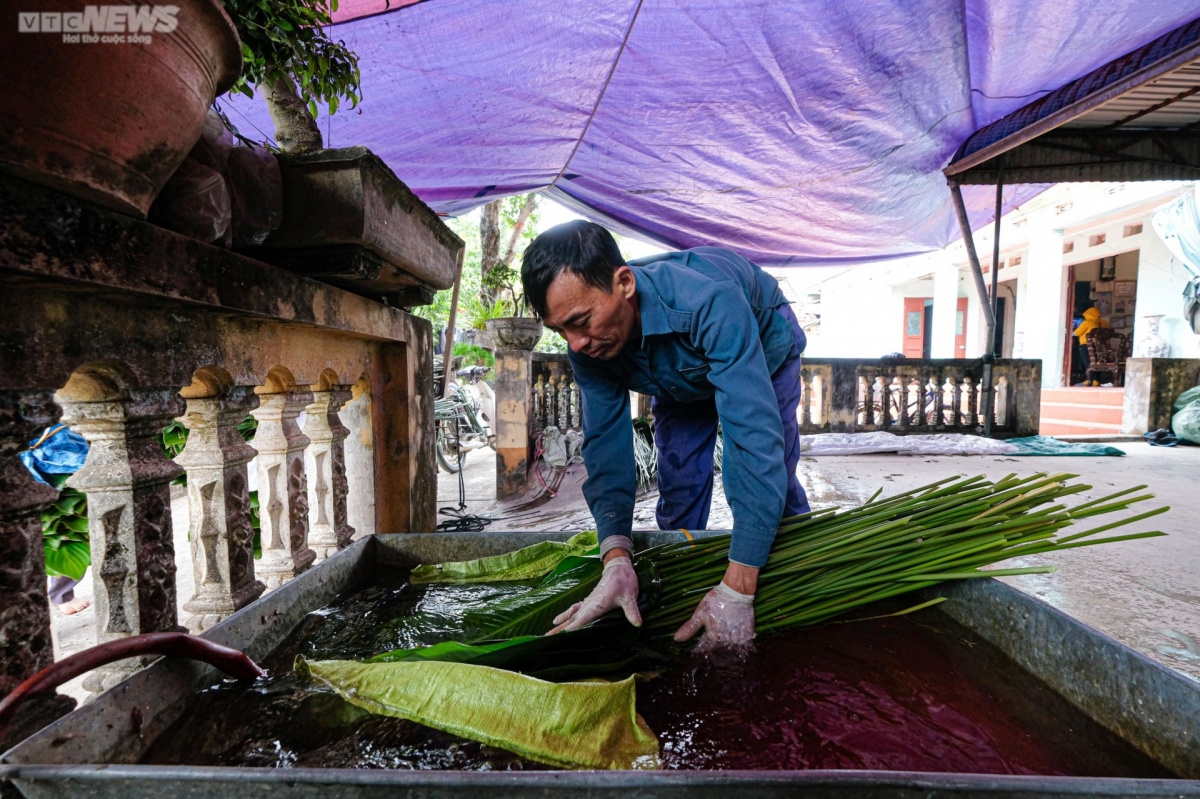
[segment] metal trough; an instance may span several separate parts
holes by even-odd
[[[1200,685],[1154,662],[1042,602],[991,579],[945,585],[935,594],[950,598],[938,608],[991,643],[1096,721],[1184,779],[1178,780],[1008,776],[874,771],[552,772],[424,772],[335,769],[271,769],[132,765],[189,705],[196,693],[220,679],[210,666],[162,659],[0,756],[0,793],[3,797],[161,799],[165,797],[312,797],[331,794],[348,799],[470,797],[493,799],[527,795],[632,798],[649,796],[723,799],[735,791],[744,799],[784,797],[899,797],[1200,796]],[[371,579],[375,564],[403,567],[496,554],[544,540],[565,540],[570,533],[444,534],[371,535],[212,628],[204,637],[243,650],[258,661],[276,649],[305,615]],[[680,539],[676,532],[635,533],[638,549]]]

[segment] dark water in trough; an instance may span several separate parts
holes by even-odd
[[[831,625],[760,638],[755,654],[743,661],[682,659],[638,685],[638,710],[659,738],[664,769],[856,769],[1085,776],[1170,777],[1170,773],[1091,721],[992,647],[938,611],[926,611],[910,616]],[[373,716],[292,675],[291,664],[298,653],[310,659],[362,659],[389,649],[426,645],[445,639],[456,627],[445,623],[469,603],[513,593],[513,587],[408,586],[403,573],[382,573],[373,585],[308,616],[264,664],[273,675],[250,686],[227,682],[206,691],[145,756],[145,763],[269,767],[513,770],[547,768],[503,751],[397,719]]]

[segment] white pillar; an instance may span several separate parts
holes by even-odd
[[[959,286],[959,267],[952,261],[948,251],[943,250],[935,256],[933,303],[933,314],[931,340],[931,357],[936,359],[941,358],[958,358],[965,357],[965,353],[955,352],[956,323]]]
[[[1020,333],[1022,345],[1021,357],[1042,360],[1042,388],[1060,387],[1062,380],[1065,315],[1066,270],[1063,265],[1063,231],[1053,227],[1053,209],[1046,209],[1028,218],[1029,234],[1024,301],[1017,304],[1016,330]]]
[[[297,424],[297,415],[313,401],[312,392],[305,390],[292,390],[282,393],[260,395],[260,406],[252,412],[259,424],[254,440],[257,456],[262,560],[255,570],[269,589],[273,590],[310,567],[317,555],[308,545],[308,492],[304,452],[310,443]]]
[[[251,524],[247,464],[255,455],[255,449],[243,440],[237,426],[259,402],[251,386],[234,386],[219,397],[188,398],[186,414],[180,419],[190,431],[187,445],[175,461],[186,469],[189,501],[189,537],[193,561],[194,594],[182,607],[189,613],[184,623],[193,634],[206,630],[259,597],[265,589],[265,584],[256,579],[253,556],[253,529]]]
[[[309,503],[309,545],[317,555],[314,563],[319,563],[350,544],[355,529],[347,523],[347,504],[348,488],[344,444],[350,430],[342,424],[337,412],[351,399],[351,392],[343,387],[338,386],[328,390],[316,390],[312,391],[313,401],[306,409],[307,420],[303,432],[311,441],[306,451]]]

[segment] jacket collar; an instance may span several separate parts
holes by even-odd
[[[649,275],[649,270],[644,267],[632,266],[636,279],[636,290],[642,337],[643,343],[647,336],[672,333],[661,294]]]

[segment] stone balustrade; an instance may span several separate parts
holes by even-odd
[[[799,411],[801,433],[886,431],[897,434],[936,433],[980,433],[983,423],[982,363],[974,359],[838,359],[804,358],[801,367],[802,397]],[[995,396],[992,435],[997,438],[1037,435],[1040,416],[1041,361],[999,358],[994,365]]]
[[[982,362],[968,359],[841,359],[803,358],[801,369],[802,397],[798,413],[801,434],[884,431],[902,435],[920,433],[982,433],[983,420]],[[582,401],[567,355],[500,350],[497,354],[497,404],[504,434],[504,451],[497,460],[497,484],[500,497],[517,497],[526,491],[537,438],[547,426],[581,431]],[[1040,417],[1041,361],[999,358],[994,364],[995,396],[992,437],[1003,438],[1037,435]],[[642,417],[651,415],[647,396],[634,395],[633,415]]]
[[[0,178],[0,294],[7,298],[0,323],[0,696],[53,660],[40,517],[58,493],[31,478],[16,454],[59,418],[90,442],[88,460],[67,483],[87,494],[97,642],[148,632],[180,629],[179,598],[187,630],[204,630],[349,544],[356,534],[434,530],[436,497],[430,325],[403,311],[11,178]],[[177,581],[171,483],[186,475],[189,543],[194,580]],[[9,734],[10,741],[67,710],[72,700],[52,695],[28,704]],[[172,462],[155,436],[176,418],[189,429],[188,443]],[[263,558],[253,558],[250,467],[256,471]],[[86,685],[95,692],[109,687],[138,665],[127,663],[93,673]],[[248,444],[237,427],[250,414],[259,426]]]

